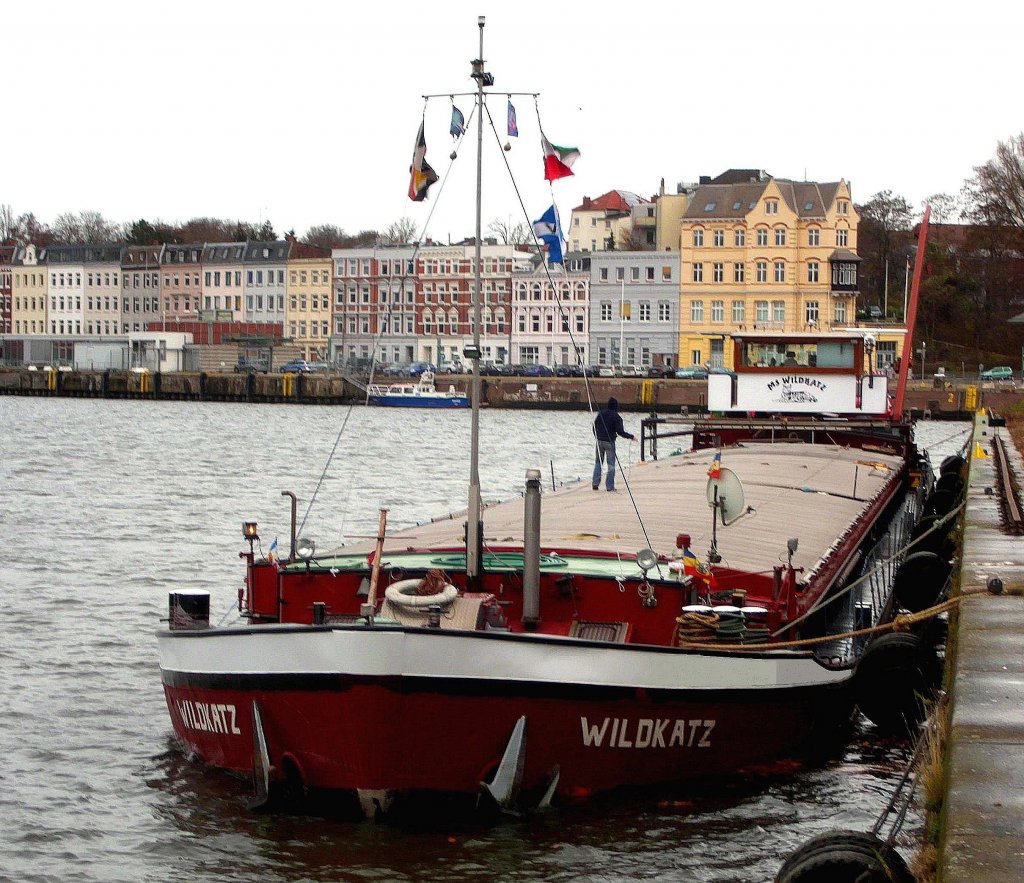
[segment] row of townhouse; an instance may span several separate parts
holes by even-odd
[[[759,170],[735,169],[648,199],[617,189],[575,207],[566,233],[570,248],[563,264],[549,265],[533,248],[481,242],[480,336],[483,359],[497,362],[652,366],[697,364],[729,367],[732,335],[751,331],[820,333],[850,329],[856,320],[858,287],[857,214],[847,182],[799,182],[775,178]],[[476,243],[379,246],[328,251],[289,241],[150,246],[58,245],[38,252],[30,245],[0,252],[0,280],[10,279],[6,330],[17,334],[106,335],[144,330],[154,324],[197,318],[276,324],[311,357],[356,364],[374,358],[385,363],[456,362],[475,334]],[[903,328],[881,327],[877,330],[879,361],[891,362],[902,352]]]
[[[43,335],[57,338],[117,336],[184,321],[211,320],[239,323],[275,323],[302,348],[307,358],[326,358],[331,334],[332,264],[329,251],[288,240],[264,242],[207,243],[142,246],[114,244],[52,245],[41,250],[32,245],[4,247],[0,254],[2,334]]]

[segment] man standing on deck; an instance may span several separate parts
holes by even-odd
[[[618,400],[614,397],[610,397],[606,408],[599,412],[594,423],[594,433],[596,442],[595,461],[592,484],[593,490],[599,490],[603,461],[607,466],[606,491],[615,491],[614,485],[616,462],[615,442],[617,435],[634,441],[635,436],[625,432],[622,419],[618,412]]]

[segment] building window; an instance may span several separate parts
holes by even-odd
[[[724,281],[724,264],[721,262],[715,262],[713,265],[713,282],[720,283]]]
[[[816,325],[819,320],[819,302],[815,300],[813,301],[807,301],[805,304],[805,322],[809,325]]]
[[[759,300],[755,302],[755,321],[759,323],[765,323],[768,321],[769,313],[769,305],[767,300]]]
[[[848,201],[844,199],[837,200],[837,212],[842,215],[847,215],[849,210],[849,205]]]
[[[743,283],[745,280],[745,264],[741,262],[734,263],[734,281],[738,283]]]
[[[767,199],[765,202],[765,210],[766,214],[773,215],[778,214],[779,210],[779,204],[777,199]]]
[[[600,317],[602,321],[611,321],[612,317],[612,303],[604,300],[600,305]]]
[[[772,316],[773,322],[780,323],[785,323],[785,301],[772,301]]]
[[[655,282],[655,270],[654,266],[647,266],[645,276],[647,282]]]
[[[817,247],[820,243],[820,229],[816,227],[813,227],[808,230],[808,245],[812,247]]]
[[[834,303],[834,319],[836,323],[845,323],[847,320],[846,310],[847,311],[845,300],[836,300]]]
[[[658,320],[661,322],[667,322],[671,321],[671,306],[669,301],[659,301],[658,306]]]
[[[715,247],[723,247],[724,243],[725,235],[724,230],[720,229],[715,229],[713,232],[713,243]]]
[[[732,303],[732,321],[736,324],[743,324],[745,321],[745,302],[741,300],[734,300]]]
[[[693,231],[693,247],[703,247],[704,243],[704,230],[701,228],[695,228]]]
[[[808,283],[815,283],[819,282],[819,263],[816,261],[809,261],[807,265],[807,279]]]
[[[599,273],[599,277],[601,281],[608,281],[609,274],[608,271],[608,267],[601,267]]]
[[[638,320],[644,322],[650,321],[651,317],[651,306],[649,301],[640,301],[638,305]]]
[[[720,300],[713,300],[711,306],[711,318],[712,322],[719,323],[724,322],[724,301]]]
[[[785,227],[780,227],[775,229],[775,242],[776,246],[786,246],[787,232]]]
[[[759,283],[763,283],[767,282],[767,262],[763,261],[758,261],[756,264],[756,281]]]
[[[698,262],[692,265],[692,282],[699,283],[703,281],[703,263]]]
[[[764,247],[768,245],[768,229],[765,227],[759,227],[756,231],[756,242],[759,247]]]
[[[836,230],[836,245],[839,247],[844,247],[848,246],[848,230],[845,228],[841,228]]]
[[[745,246],[745,228],[736,228],[734,231],[734,242],[735,246]]]
[[[631,275],[631,281],[636,282],[640,281],[640,269],[638,266],[630,267]]]
[[[692,300],[690,304],[690,321],[696,323],[703,322],[704,317],[703,300]]]
[[[781,261],[776,261],[774,264],[774,281],[777,283],[785,282],[785,263]]]

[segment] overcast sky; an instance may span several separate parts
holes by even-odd
[[[856,203],[885,188],[904,196],[916,207],[933,192],[957,192],[974,167],[991,158],[998,142],[1024,130],[1020,90],[1024,13],[1018,4],[992,2],[719,2],[501,3],[459,0],[348,2],[65,2],[7,7],[2,64],[7,88],[0,201],[49,223],[61,211],[98,210],[112,220],[183,220],[200,215],[273,222],[278,233],[331,222],[353,233],[409,216],[434,239],[460,239],[474,232],[475,126],[452,164],[448,93],[473,91],[469,63],[478,53],[477,15],[486,14],[485,55],[496,89],[539,94],[540,118],[549,140],[581,149],[574,176],[554,183],[553,191],[564,220],[581,199],[618,188],[651,197],[664,177],[667,188],[733,167],[762,168],[781,178],[851,182]],[[501,157],[509,160],[531,221],[549,206],[533,99],[522,95],[515,102],[521,135],[504,154],[486,128],[484,227],[494,218],[524,219]],[[427,93],[446,93],[426,106],[427,159],[448,184],[434,186],[424,204],[406,198],[410,157]],[[488,104],[505,143],[505,97],[501,93]],[[455,99],[468,119],[473,99]]]

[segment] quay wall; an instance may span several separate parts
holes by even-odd
[[[214,371],[161,373],[110,370],[98,371],[28,370],[0,368],[0,394],[9,395],[121,398],[311,404],[325,405],[359,403],[366,399],[363,388],[340,374],[239,374]],[[674,413],[698,413],[706,409],[706,381],[699,380],[590,377],[588,385],[580,378],[481,377],[482,402],[487,406],[505,408],[587,410],[588,394],[596,407],[602,407],[610,396],[616,396],[623,411]],[[908,387],[907,406],[915,416],[968,419],[973,410],[967,408],[968,387],[936,389],[933,385],[919,382]],[[985,383],[976,388],[977,404],[1001,413],[1019,400],[1024,391]],[[464,375],[444,376],[437,377],[437,388],[469,392],[470,378]]]

